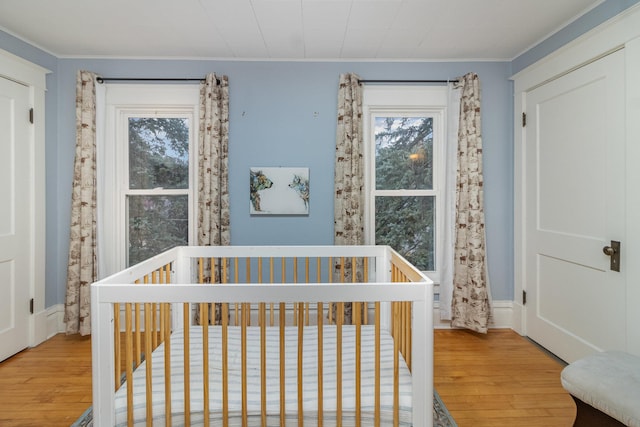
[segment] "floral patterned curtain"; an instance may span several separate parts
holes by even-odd
[[[334,245],[364,245],[364,174],[363,151],[362,112],[362,90],[359,75],[351,74],[340,74],[338,98],[338,111],[337,124],[334,191]],[[344,314],[344,323],[351,323],[351,303],[345,303]],[[349,263],[344,267],[344,279],[347,283],[352,281],[352,274],[351,267]],[[362,268],[356,268],[357,281],[362,281]],[[335,265],[337,276],[340,266]]]
[[[483,201],[482,147],[480,105],[480,86],[478,76],[472,72],[459,79],[461,87],[460,113],[456,199],[456,230],[455,234],[452,315],[452,326],[470,329],[477,332],[486,333],[490,315],[490,296],[486,265],[485,240],[485,227]]]
[[[67,334],[79,333],[83,336],[91,333],[90,299],[90,286],[97,278],[96,249],[96,92],[96,74],[86,71],[79,71],[77,75],[76,90],[76,148],[73,181],[71,215],[70,242],[67,275],[67,283],[64,320]]]
[[[228,178],[228,137],[229,115],[229,99],[228,80],[227,76],[217,77],[213,73],[207,75],[200,88],[199,140],[198,145],[198,246],[209,246],[230,245],[230,220]],[[205,273],[205,282],[220,283],[219,270],[211,271],[211,265],[207,264],[204,269]],[[221,317],[220,304],[216,304],[215,316],[210,316],[211,320],[219,324]],[[200,311],[198,306],[195,313],[199,323]]]

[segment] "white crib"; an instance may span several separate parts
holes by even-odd
[[[92,312],[93,406],[95,426],[132,425],[334,425],[399,425],[432,426],[433,368],[432,282],[391,248],[383,246],[332,246],[232,247],[178,247],[93,284],[91,294]],[[345,318],[345,308],[351,307],[351,319]]]

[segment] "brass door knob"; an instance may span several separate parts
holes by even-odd
[[[616,251],[613,247],[609,246],[605,246],[604,248],[603,246],[603,253],[608,256],[613,256],[616,252]]]

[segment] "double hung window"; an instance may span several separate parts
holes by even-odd
[[[191,85],[111,85],[106,91],[106,130],[103,151],[104,182],[102,186],[105,208],[102,220],[105,255],[108,259],[108,270],[124,268],[135,264],[173,247],[192,243],[195,234],[193,229],[195,200],[195,150],[197,138],[198,88]]]
[[[444,114],[446,106],[446,88],[434,87],[365,87],[363,103],[366,153],[365,157],[367,181],[366,226],[365,232],[369,243],[390,245],[416,266],[426,272],[431,272],[431,276],[437,276],[438,235],[442,217],[441,195],[443,190]]]

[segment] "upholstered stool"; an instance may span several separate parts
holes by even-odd
[[[565,367],[561,374],[562,385],[571,395],[576,402],[577,412],[574,426],[631,426],[640,427],[640,357],[617,351],[609,351],[590,355],[574,362]]]

